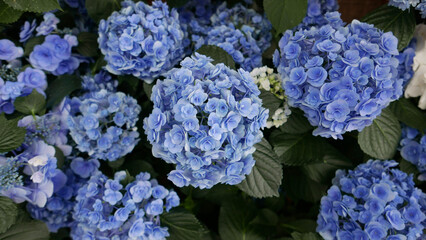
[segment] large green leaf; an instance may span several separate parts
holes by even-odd
[[[235,63],[231,55],[229,55],[226,51],[221,48],[217,46],[209,45],[203,45],[202,47],[197,50],[197,52],[201,54],[212,58],[213,60],[213,64],[217,64],[222,63],[229,67],[233,69],[235,69]]]
[[[282,33],[286,30],[291,29],[295,27],[300,23],[301,23],[303,19],[306,15],[308,5],[307,0],[263,0],[264,9],[267,17],[272,24],[278,34]]]
[[[41,221],[31,220],[33,221],[24,222],[13,225],[6,232],[2,234],[0,234],[0,239],[5,240],[49,240],[49,231],[45,223]]]
[[[372,157],[385,160],[386,159],[391,159],[394,155],[396,151],[399,141],[401,134],[401,128],[399,123],[397,119],[390,110],[389,108],[383,109],[381,115],[376,118],[371,125],[367,127],[359,133],[358,139],[358,143],[362,150],[364,152]]]
[[[310,202],[318,202],[321,198],[321,197],[325,195],[329,184],[322,184],[313,180],[303,172],[300,168],[292,167],[290,168],[285,168],[284,172],[283,187],[290,198],[294,200],[302,200]]]
[[[410,100],[403,98],[402,98],[397,101],[391,103],[390,108],[393,113],[398,119],[400,121],[411,127],[421,130],[426,129],[426,113],[423,112],[413,104]]]
[[[268,109],[269,111],[269,118],[272,118],[272,116],[275,112],[281,105],[284,101],[276,97],[275,95],[268,91],[261,89],[260,92],[261,92],[259,96],[262,100],[262,106]]]
[[[26,130],[25,128],[21,128],[17,126],[19,119],[17,119],[7,120],[4,115],[5,114],[1,114],[0,117],[0,153],[3,153],[8,152],[15,149],[20,146],[23,142],[25,138]]]
[[[57,9],[61,9],[58,0],[30,0],[32,1],[26,0],[2,0],[11,7],[17,10],[29,12],[35,12],[39,13],[48,12]]]
[[[113,12],[118,10],[121,9],[120,0],[86,0],[86,1],[85,5],[89,15],[94,21],[98,22],[102,19],[107,19],[112,13]]]
[[[30,95],[25,96],[16,98],[15,103],[14,101],[14,106],[16,110],[24,114],[30,115],[39,114],[44,110],[46,103],[45,97],[36,90],[34,88]]]
[[[166,227],[167,225],[170,236],[168,239],[173,240],[182,240],[203,239],[208,233],[208,232],[192,213],[182,208],[174,208],[170,212],[161,214],[161,221]]]
[[[276,131],[271,134],[270,141],[275,151],[283,163],[290,166],[299,166],[313,163],[318,162],[322,160],[325,154],[326,150],[329,146],[323,138],[319,137],[315,137],[309,132],[301,134],[292,134],[284,133],[280,131]]]
[[[411,40],[413,36],[416,23],[414,11],[410,11],[410,9],[403,11],[400,9],[386,4],[374,10],[365,16],[361,21],[372,24],[376,27],[386,32],[390,31],[399,39],[398,46],[398,50],[400,51],[408,45]]]
[[[62,101],[64,97],[68,96],[70,94],[74,91],[81,88],[81,78],[75,75],[63,75],[58,78],[49,84],[49,88],[48,86],[46,93],[47,97],[47,105],[46,103],[47,108],[53,107],[54,106]]]
[[[294,232],[291,234],[294,240],[321,240],[322,238],[316,233],[304,233]]]
[[[294,134],[300,134],[308,132],[313,130],[313,128],[301,110],[294,108],[291,109],[291,114],[289,118],[286,123],[283,124],[280,128],[281,131],[285,133]]]
[[[256,161],[255,165],[250,173],[243,182],[236,186],[249,195],[255,197],[260,198],[276,196],[279,196],[278,190],[283,176],[283,172],[282,167],[278,160],[278,157],[273,150],[271,146],[266,139],[262,139],[262,141],[254,146],[257,148],[253,155],[253,156]]]
[[[225,202],[222,206],[220,210],[219,219],[219,233],[222,240],[258,240],[265,239],[253,230],[255,229],[249,223],[255,218],[256,214],[254,207],[250,203],[246,202],[241,199],[236,199],[231,201]]]
[[[9,229],[9,227],[13,225],[16,221],[18,213],[18,209],[15,203],[10,199],[6,197],[0,196],[0,233],[3,233]]]
[[[16,21],[21,17],[22,13],[23,12],[15,9],[14,9],[8,5],[1,1],[0,2],[0,23],[8,24]]]
[[[80,33],[77,37],[78,39],[78,45],[76,49],[81,55],[89,57],[96,57],[98,54],[98,45],[97,41],[98,35],[94,33],[84,32]]]

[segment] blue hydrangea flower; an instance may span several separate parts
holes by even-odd
[[[414,74],[413,65],[413,60],[415,55],[416,45],[417,42],[416,39],[412,39],[407,47],[400,52],[396,57],[398,59],[399,63],[397,70],[398,70],[398,77],[399,79],[403,79],[403,86],[405,87],[409,82],[412,78]]]
[[[342,138],[343,133],[355,130],[360,131],[371,123],[391,101],[398,99],[402,94],[402,89],[405,79],[398,75],[398,67],[400,63],[395,56],[399,54],[397,48],[398,39],[390,32],[384,33],[371,25],[354,20],[349,26],[333,25],[325,25],[320,28],[312,28],[308,30],[300,30],[296,32],[286,31],[279,43],[279,50],[275,51],[273,61],[283,78],[283,88],[291,106],[300,108],[313,126],[317,126],[313,134],[325,137]],[[327,18],[334,13],[326,13]]]
[[[7,65],[0,66],[0,113],[12,114],[15,109],[13,103],[17,97],[26,96],[30,94],[34,89],[38,91],[41,94],[45,96],[44,90],[47,88],[47,81],[45,73],[42,71],[28,67],[21,73],[19,68],[11,68]]]
[[[329,12],[334,12],[338,10],[339,9],[339,5],[337,0],[308,0],[308,6],[306,16],[303,20],[294,30],[303,29],[308,29],[313,26],[316,27],[320,27],[329,23],[330,22],[326,19],[325,14]]]
[[[56,232],[61,228],[75,226],[72,216],[72,211],[76,202],[75,198],[79,189],[85,184],[87,183],[88,179],[91,174],[96,172],[100,164],[97,160],[93,159],[86,161],[81,158],[74,158],[71,162],[71,168],[67,166],[65,171],[66,179],[61,186],[55,186],[54,192],[51,198],[48,199],[45,207],[41,208],[32,204],[27,204],[27,209],[33,218],[40,220],[46,223],[50,232]]]
[[[402,10],[409,10],[410,7],[415,7],[415,9],[420,11],[422,18],[426,18],[426,1],[424,0],[389,0],[389,5],[392,6],[399,8]]]
[[[57,30],[57,25],[60,21],[53,13],[49,12],[43,15],[43,19],[44,19],[36,29],[37,34],[35,35],[38,36],[45,35],[43,36],[49,35],[52,31]]]
[[[417,178],[421,181],[426,181],[426,136],[424,132],[420,132],[413,128],[407,126],[403,126],[402,131],[402,136],[400,142],[400,148],[401,156],[406,160],[410,162],[418,168],[420,174]]]
[[[18,167],[22,172],[23,184],[19,184],[6,187],[8,188],[0,187],[0,195],[8,197],[17,203],[21,203],[25,201],[43,208],[46,205],[47,201],[53,194],[55,188],[62,185],[66,182],[66,178],[63,172],[57,168],[57,160],[55,157],[55,150],[53,146],[48,145],[42,141],[34,141],[29,147],[20,154],[6,161],[14,161],[13,165]]]
[[[421,3],[420,3],[416,6],[416,10],[420,11],[422,18],[426,18],[426,1],[422,0]]]
[[[0,42],[0,60],[11,61],[23,56],[23,52],[24,54],[22,47],[16,47],[14,43],[11,41],[7,39],[1,39]]]
[[[423,229],[425,228],[426,194],[419,189],[415,187],[412,176],[393,168],[399,164],[394,161],[369,160],[369,161],[348,172],[341,170],[336,171],[336,176],[333,180],[333,186],[328,190],[328,194],[321,199],[321,206],[317,222],[318,224],[317,231],[325,240],[350,239],[369,239],[373,240],[392,239],[407,240],[424,239]]]
[[[40,45],[36,45],[30,55],[29,60],[32,66],[39,69],[51,72],[54,75],[72,74],[79,66],[80,62],[76,57],[71,54],[72,47],[79,45],[76,36],[66,34],[62,39],[59,35],[50,35],[46,36],[44,43]]]
[[[246,71],[250,71],[254,68],[262,66],[262,55],[265,50],[269,48],[272,37],[271,30],[272,26],[265,16],[257,13],[253,9],[249,9],[241,4],[237,4],[231,8],[227,8],[226,2],[217,8],[216,13],[211,16],[212,27],[208,33],[206,39],[206,43],[209,45],[215,45],[220,47],[230,54],[238,65]]]
[[[112,78],[110,74],[106,71],[105,70],[101,70],[100,72],[93,77],[89,76],[83,76],[82,86],[83,90],[90,92],[95,92],[104,89],[110,92],[116,92],[118,84],[117,80]]]
[[[196,53],[190,58],[185,58],[181,63],[181,68],[173,69],[165,80],[156,82],[151,97],[155,107],[149,117],[144,119],[144,128],[149,140],[153,146],[152,151],[153,155],[170,163],[176,164],[176,169],[170,172],[168,178],[176,185],[180,187],[191,185],[201,188],[210,188],[218,183],[239,184],[251,170],[254,164],[252,154],[255,150],[254,144],[260,141],[263,135],[260,129],[266,126],[269,111],[262,107],[262,102],[259,96],[260,92],[249,73],[241,69],[237,72],[228,68],[223,64],[212,65],[212,59]]]
[[[160,216],[164,211],[168,212],[172,208],[179,205],[179,198],[173,190],[168,190],[162,186],[154,179],[150,180],[150,175],[147,173],[140,173],[134,181],[125,186],[119,182],[127,176],[123,170],[115,174],[114,179],[109,179],[100,172],[96,172],[90,179],[78,192],[73,213],[73,217],[76,223],[72,228],[71,235],[72,239],[137,239],[141,238],[150,239],[164,239],[169,235],[167,227],[161,227]]]
[[[122,3],[122,8],[119,12],[115,12],[106,20],[101,20],[99,27],[99,34],[98,43],[107,63],[106,69],[110,72],[117,75],[130,74],[143,80],[150,83],[156,78],[169,70],[183,58],[184,54],[184,49],[183,42],[184,34],[180,26],[178,13],[175,9],[169,10],[168,5],[157,0],[150,6],[142,2],[135,3],[128,0]]]
[[[36,20],[34,19],[31,23],[27,21],[24,24],[21,28],[21,31],[19,35],[20,39],[20,42],[25,42],[34,35],[33,34],[33,33],[37,26]]]
[[[73,99],[73,104],[76,104],[76,112],[71,111],[71,115],[68,118],[68,126],[70,130],[70,134],[77,145],[77,148],[82,152],[86,152],[93,158],[111,161],[114,161],[132,151],[135,146],[138,142],[139,133],[137,132],[136,123],[138,120],[138,116],[141,110],[135,99],[121,92],[112,92],[102,89],[102,90],[83,95],[82,97]]]

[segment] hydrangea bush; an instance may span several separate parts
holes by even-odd
[[[208,57],[196,53],[190,58],[184,59],[181,63],[181,68],[173,69],[164,81],[158,81],[154,87],[151,97],[155,107],[149,117],[144,119],[144,128],[149,140],[153,146],[152,151],[153,155],[176,165],[176,169],[169,173],[168,178],[176,185],[181,187],[190,185],[201,188],[210,188],[218,183],[237,184],[243,180],[245,175],[249,174],[255,162],[251,154],[255,151],[253,145],[261,140],[263,135],[260,129],[266,126],[269,111],[262,107],[262,102],[258,96],[260,92],[249,73],[241,69],[237,72],[228,68],[223,64],[213,65]]]
[[[370,239],[374,240],[385,239],[406,239],[410,240],[421,239],[425,227],[426,195],[419,189],[415,187],[412,176],[394,168],[398,163],[394,161],[370,160],[366,163],[360,165],[353,170],[346,171],[338,170],[332,186],[321,200],[321,205],[317,230],[325,240],[342,239]]]
[[[400,144],[400,153],[403,158],[411,163],[416,166],[420,174],[417,178],[421,181],[426,181],[426,136],[423,131],[419,131],[413,128],[407,126],[403,126],[401,139]]]
[[[355,20],[346,27],[336,23],[340,20],[334,18],[334,14],[325,14],[330,24],[308,30],[300,30],[296,32],[286,31],[279,43],[279,49],[274,54],[274,62],[283,78],[283,88],[291,106],[301,108],[312,125],[317,127],[313,134],[325,137],[341,138],[345,132],[356,130],[361,131],[373,121],[390,102],[399,98],[402,94],[402,87],[404,80],[399,78],[397,69],[399,62],[396,57],[399,53],[397,49],[398,39],[390,32],[384,33],[371,25]]]

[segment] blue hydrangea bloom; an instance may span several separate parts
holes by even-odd
[[[82,85],[83,90],[90,92],[95,92],[104,89],[110,92],[116,92],[118,84],[117,80],[112,78],[110,74],[106,71],[105,70],[101,70],[100,72],[93,77],[87,75],[82,77],[83,78]]]
[[[71,51],[73,47],[79,45],[76,36],[66,34],[62,39],[59,35],[50,35],[46,36],[44,43],[40,45],[36,45],[30,55],[29,60],[32,66],[39,69],[51,72],[54,75],[72,74],[79,66],[80,62],[78,58],[72,55]]]
[[[399,163],[392,161],[369,160],[369,161],[348,172],[341,170],[336,171],[336,176],[333,180],[333,186],[328,190],[328,194],[321,199],[321,206],[317,222],[318,224],[317,231],[325,240],[350,239],[369,239],[373,240],[392,239],[407,240],[424,239],[423,230],[426,224],[426,194],[419,189],[415,187],[412,176],[394,168]]]
[[[425,134],[426,128],[422,133],[415,129],[407,126],[403,126],[402,130],[402,134],[400,142],[400,152],[402,157],[416,166],[420,173],[418,177],[419,181],[426,181],[426,136]]]
[[[26,96],[30,94],[34,89],[38,91],[41,94],[45,96],[44,90],[47,88],[47,81],[45,73],[43,71],[29,67],[27,67],[24,72],[20,72],[19,68],[10,68],[6,65],[0,66],[0,113],[12,114],[15,109],[13,103],[17,97]]]
[[[151,99],[154,104],[154,108],[150,116],[144,119],[144,128],[149,140],[153,146],[152,151],[153,155],[170,163],[176,164],[176,169],[169,173],[168,178],[176,185],[181,187],[190,185],[201,188],[210,188],[216,184],[223,183],[234,185],[240,183],[251,170],[255,162],[251,154],[255,151],[254,144],[260,141],[263,135],[260,129],[266,126],[266,121],[268,117],[268,110],[262,107],[262,102],[259,96],[260,92],[249,73],[241,69],[237,72],[228,68],[223,64],[212,65],[212,59],[196,53],[192,57],[185,58],[181,63],[181,68],[173,69],[165,80],[159,80],[153,88]]]
[[[291,106],[300,108],[313,126],[317,126],[313,134],[325,137],[342,138],[343,133],[355,130],[360,131],[371,123],[391,101],[398,99],[402,95],[405,78],[400,78],[398,71],[399,61],[395,56],[399,54],[397,47],[398,39],[390,32],[384,33],[371,25],[354,20],[350,25],[344,26],[337,24],[325,25],[320,28],[312,28],[308,30],[300,30],[296,32],[286,31],[279,43],[279,50],[275,51],[273,59],[276,67],[283,78],[283,88]],[[326,13],[327,18],[334,13]]]
[[[18,184],[4,188],[0,187],[0,195],[8,197],[17,203],[21,203],[25,201],[43,208],[46,205],[48,198],[52,197],[55,188],[63,185],[66,181],[65,175],[61,170],[57,169],[57,160],[55,157],[55,150],[53,146],[48,145],[42,141],[34,141],[29,147],[20,154],[6,161],[14,161],[13,165],[18,166],[22,172],[23,184]]]
[[[101,20],[99,27],[99,34],[98,41],[101,51],[105,56],[107,63],[106,69],[110,72],[117,75],[130,74],[143,80],[150,83],[156,78],[169,70],[183,58],[184,54],[184,47],[183,42],[184,34],[181,28],[177,11],[173,8],[170,12],[167,4],[157,0],[153,2],[152,6],[148,5],[141,1],[136,3],[129,0],[122,2],[122,8],[119,12],[115,12],[106,20]]]
[[[137,132],[136,123],[138,120],[138,116],[141,110],[135,99],[121,92],[112,92],[102,89],[102,90],[83,95],[82,97],[73,99],[73,104],[77,105],[76,112],[71,111],[71,115],[68,118],[68,126],[70,130],[70,135],[77,145],[77,148],[82,152],[86,152],[93,158],[111,161],[114,161],[132,151],[135,146],[138,142],[139,133]]]
[[[269,48],[272,37],[271,31],[272,26],[265,16],[258,13],[252,9],[247,8],[241,4],[237,4],[231,8],[227,8],[226,2],[225,2],[217,8],[216,13],[211,16],[212,27],[206,37],[206,44],[219,46],[231,55],[236,63],[242,68],[247,71],[250,71],[254,68],[262,66],[262,55],[265,50]]]
[[[23,56],[23,52],[24,54],[22,47],[16,47],[14,43],[11,41],[7,39],[1,39],[0,42],[0,60],[11,61]]]
[[[416,10],[420,11],[422,18],[426,18],[426,1],[422,0],[421,3],[420,3],[416,6]]]
[[[45,207],[41,208],[32,204],[27,204],[27,209],[33,218],[40,220],[46,223],[50,232],[56,232],[61,228],[75,226],[72,216],[72,211],[76,202],[75,198],[79,189],[85,184],[87,183],[89,177],[92,173],[96,172],[99,166],[99,162],[97,160],[93,159],[86,161],[81,158],[74,158],[71,162],[71,167],[67,167],[65,171],[66,179],[66,183],[60,186],[55,186],[54,192],[51,198],[48,199]]]
[[[25,42],[34,35],[33,34],[33,33],[37,26],[36,20],[33,20],[31,23],[27,21],[24,24],[21,28],[21,31],[19,35],[20,39],[20,42]]]
[[[162,239],[169,236],[167,227],[161,227],[160,216],[164,211],[168,212],[172,208],[179,205],[179,198],[173,190],[168,190],[162,186],[154,179],[150,180],[150,175],[147,173],[139,173],[134,181],[125,186],[119,182],[127,176],[123,170],[115,174],[114,179],[109,179],[100,172],[96,172],[84,186],[78,190],[75,207],[74,206],[73,217],[76,223],[72,228],[71,233],[71,237],[76,240],[83,239]]]
[[[416,45],[417,42],[416,39],[412,39],[407,47],[400,52],[396,57],[398,59],[399,63],[397,70],[398,70],[398,79],[403,79],[403,86],[405,87],[409,82],[412,78],[414,74],[413,65],[413,60],[415,55]]]
[[[313,26],[318,27],[320,27],[329,23],[325,16],[326,12],[334,12],[338,10],[339,9],[339,5],[337,0],[308,0],[308,6],[306,16],[303,20],[294,30],[303,29],[308,29]]]
[[[49,12],[43,15],[43,19],[44,19],[36,29],[37,34],[35,35],[38,36],[45,35],[43,36],[49,35],[52,31],[57,30],[57,25],[60,21],[53,13]]]
[[[409,10],[410,7],[415,7],[415,9],[420,11],[422,18],[426,18],[426,1],[424,0],[389,0],[389,5],[392,6],[399,8],[402,10]]]

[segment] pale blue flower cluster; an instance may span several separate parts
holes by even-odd
[[[420,174],[417,178],[421,181],[426,181],[426,136],[424,131],[420,132],[413,128],[406,126],[402,127],[402,135],[400,143],[400,152],[402,157],[416,166]]]
[[[255,151],[254,144],[260,141],[263,135],[260,129],[266,126],[266,121],[268,117],[268,110],[262,107],[262,102],[259,96],[260,92],[249,73],[241,69],[237,72],[222,64],[212,65],[212,59],[197,53],[191,57],[185,58],[181,63],[181,68],[173,69],[165,80],[159,80],[153,88],[151,99],[155,106],[149,117],[144,119],[144,128],[149,140],[153,146],[152,151],[153,155],[170,163],[176,164],[176,170],[169,172],[168,179],[180,187],[191,185],[200,188],[210,188],[219,183],[224,183],[234,185],[240,183],[251,170],[255,162],[251,154]]]
[[[36,36],[46,36],[53,32],[53,31],[57,30],[57,25],[60,21],[53,13],[49,12],[43,15],[43,19],[44,19],[36,29],[36,33],[37,32]],[[30,25],[24,24],[24,29],[23,27],[22,36],[23,35],[28,36],[31,32],[32,34],[34,22]],[[27,33],[25,34],[23,34],[23,33]]]
[[[9,158],[2,156],[0,156],[0,192],[16,186],[22,186],[23,184],[23,177],[19,172],[19,168],[20,168],[22,164],[16,161],[15,158]]]
[[[126,177],[125,171],[115,172],[114,179],[109,179],[100,172],[95,172],[85,186],[79,189],[73,213],[73,217],[76,223],[71,232],[71,237],[76,240],[83,239],[109,239],[113,240],[128,239],[164,239],[169,236],[168,227],[162,227],[160,221],[160,216],[163,212],[167,212],[172,208],[178,206],[180,202],[178,195],[172,190],[168,190],[164,187],[158,184],[157,180],[150,180],[150,175],[147,173],[141,173],[137,175],[135,180],[124,187],[120,182]]]
[[[184,54],[184,47],[183,42],[184,34],[180,25],[177,11],[173,8],[170,12],[168,5],[158,0],[154,1],[152,6],[148,5],[141,1],[136,3],[128,0],[122,2],[122,8],[119,12],[115,12],[106,20],[101,20],[99,27],[99,34],[98,41],[101,51],[105,56],[107,63],[106,69],[110,72],[117,75],[130,74],[143,80],[150,83],[156,78],[169,70],[183,58]]]
[[[103,70],[102,70],[98,73],[93,77],[92,77],[88,75],[81,77],[83,78],[82,85],[82,89],[89,92],[95,92],[104,89],[110,92],[116,92],[117,90],[118,82],[117,80],[112,78],[110,74],[109,75],[107,71]]]
[[[73,98],[73,104],[77,110],[71,113],[68,119],[68,126],[70,130],[70,135],[77,145],[77,148],[82,152],[87,152],[90,157],[103,160],[114,161],[131,152],[139,140],[139,133],[137,132],[136,123],[138,120],[138,116],[141,110],[135,99],[121,92],[112,92],[102,89],[102,90],[86,94],[79,98]]]
[[[403,86],[405,87],[409,82],[412,78],[414,74],[413,65],[413,60],[415,55],[416,45],[417,42],[416,39],[412,39],[414,40],[411,40],[408,46],[399,53],[400,54],[396,56],[397,60],[398,58],[399,64],[397,68],[398,72],[398,79],[403,79]]]
[[[54,75],[72,74],[79,66],[80,62],[78,58],[72,55],[72,47],[79,45],[76,36],[66,34],[63,38],[58,35],[50,35],[46,36],[44,43],[40,45],[36,45],[31,53],[29,57],[29,61],[33,67],[50,72]]]
[[[29,95],[35,88],[40,94],[45,95],[44,91],[47,87],[47,81],[45,73],[43,71],[29,67],[26,68],[24,72],[20,72],[19,68],[10,68],[6,65],[2,65],[0,68],[0,113],[12,114],[15,109],[13,104],[16,98]]]
[[[389,5],[392,6],[399,8],[402,10],[409,10],[410,7],[415,7],[416,10],[419,10],[422,15],[422,18],[426,18],[426,1],[424,0],[389,0]]]
[[[75,198],[79,189],[85,184],[86,184],[90,175],[96,171],[100,165],[97,160],[93,159],[86,161],[81,158],[75,158],[71,161],[70,168],[68,165],[65,171],[66,179],[65,183],[59,186],[55,184],[54,192],[51,198],[48,199],[45,207],[41,208],[32,204],[27,204],[27,209],[33,218],[40,220],[46,223],[50,232],[57,232],[60,228],[76,226],[71,215],[75,204]]]
[[[342,138],[343,133],[355,130],[360,131],[371,123],[391,101],[398,99],[402,95],[404,79],[399,77],[398,70],[399,61],[396,57],[399,53],[397,49],[398,40],[391,32],[383,33],[372,25],[355,20],[349,25],[344,27],[339,24],[333,24],[337,19],[333,18],[334,13],[327,13],[326,16],[332,24],[307,30],[300,30],[296,32],[286,31],[279,43],[279,49],[274,54],[274,63],[283,78],[283,88],[291,106],[300,108],[313,126],[318,126],[312,134],[325,137]]]
[[[65,183],[66,179],[65,175],[61,170],[57,169],[57,160],[55,156],[55,148],[42,141],[35,141],[24,151],[20,154],[6,161],[15,161],[14,165],[19,167],[23,173],[22,176],[23,184],[18,184],[1,189],[0,195],[8,197],[18,204],[26,201],[39,207],[43,207],[46,205],[48,198],[52,197],[55,188]]]
[[[37,26],[36,20],[34,19],[31,23],[28,21],[25,22],[23,26],[22,24],[20,31],[21,30],[19,35],[20,39],[20,42],[24,42],[28,41],[32,36],[33,38],[33,33]]]
[[[217,8],[216,13],[211,16],[212,27],[209,31],[206,37],[206,44],[219,46],[231,55],[236,63],[242,68],[247,71],[251,71],[254,68],[262,66],[262,55],[265,50],[269,48],[272,37],[271,31],[272,25],[265,16],[258,13],[252,9],[247,8],[241,4],[237,4],[231,8],[227,8],[226,2],[225,2]]]
[[[414,186],[412,176],[394,168],[399,163],[392,161],[369,160],[368,162],[360,165],[354,170],[345,171],[338,170],[333,181],[333,186],[328,190],[328,194],[322,198],[319,216],[317,221],[318,225],[317,230],[325,240],[351,240],[360,239],[383,240],[409,240],[424,239],[423,231],[426,225],[425,217],[426,207],[426,194]]]
[[[308,0],[308,6],[306,16],[303,20],[295,29],[308,29],[313,26],[316,27],[320,27],[329,23],[325,16],[326,13],[330,12],[334,12],[338,10],[339,9],[339,5],[337,0]]]

